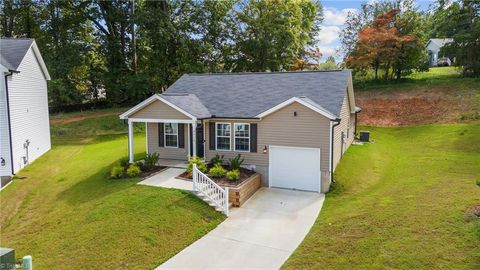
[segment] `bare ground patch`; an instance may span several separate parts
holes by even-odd
[[[402,126],[420,124],[457,122],[461,120],[462,116],[480,110],[479,104],[474,101],[475,90],[456,90],[449,88],[431,88],[429,89],[386,91],[360,91],[356,93],[356,97],[357,105],[362,108],[362,112],[358,116],[359,123],[363,125],[386,126]]]

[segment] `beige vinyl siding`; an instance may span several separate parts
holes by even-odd
[[[257,153],[228,151],[217,151],[209,149],[209,132],[208,123],[205,127],[206,153],[205,159],[208,160],[217,154],[224,155],[227,160],[235,156],[239,153],[245,158],[245,164],[255,164],[253,165],[268,167],[268,153],[264,154],[263,151],[264,147],[270,145],[303,147],[320,148],[321,152],[321,171],[328,171],[329,163],[329,132],[330,122],[327,118],[308,108],[296,102],[295,102],[265,117],[261,121],[257,121],[258,125],[257,136]],[[252,123],[256,121],[241,121],[243,120],[229,121],[219,120],[215,122],[230,122],[233,129],[233,123]],[[234,136],[232,131],[231,138],[232,149]],[[293,116],[296,110],[297,116]]]
[[[137,118],[160,119],[164,119],[181,120],[190,119],[189,117],[175,109],[169,105],[159,100],[156,100],[130,116],[129,118]]]
[[[170,159],[187,160],[188,150],[188,125],[184,123],[185,127],[184,129],[185,147],[183,148],[177,148],[161,147],[159,146],[158,123],[147,123],[147,138],[148,136],[147,144],[148,148],[147,149],[148,153],[152,153],[155,152],[159,153],[161,159]]]
[[[333,169],[335,169],[339,162],[342,156],[351,144],[354,138],[353,131],[354,133],[354,122],[355,120],[350,111],[349,101],[348,94],[346,94],[342,105],[340,116],[341,120],[340,125],[336,126],[334,132],[334,148]],[[345,139],[343,143],[343,149],[342,146],[342,141],[341,137],[343,131],[345,135]]]

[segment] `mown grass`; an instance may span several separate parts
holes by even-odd
[[[377,81],[358,76],[354,80],[354,87],[356,91],[369,90],[385,91],[406,90],[414,90],[439,87],[444,88],[452,88],[457,90],[472,89],[478,89],[480,92],[480,78],[463,78],[456,67],[431,67],[428,72],[416,72],[400,80],[388,81],[379,80]]]
[[[480,176],[480,123],[473,124],[433,125],[399,128],[368,128],[372,133],[374,143],[358,146],[351,146],[337,169],[335,175],[336,183],[332,192],[328,194],[322,210],[315,224],[302,244],[294,253],[283,267],[287,269],[480,269],[480,218],[467,217],[466,212],[469,208],[480,204],[480,188],[474,183]]]
[[[126,127],[116,116],[102,116],[60,125],[52,125],[54,147],[50,151],[18,174],[12,184],[0,192],[1,230],[1,245],[15,249],[18,258],[28,254],[33,256],[35,269],[149,269],[154,268],[215,227],[224,220],[224,216],[188,192],[136,185],[140,179],[113,180],[108,178],[110,167],[127,154],[127,144]],[[135,151],[138,158],[145,154],[145,136],[140,125],[135,138]]]

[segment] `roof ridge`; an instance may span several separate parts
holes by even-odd
[[[285,71],[265,72],[232,72],[212,73],[187,73],[184,75],[193,76],[201,76],[220,75],[261,75],[266,74],[270,75],[281,74],[285,74],[306,73],[320,73],[339,72],[350,71],[350,69],[337,69],[333,70],[318,70],[298,71]]]

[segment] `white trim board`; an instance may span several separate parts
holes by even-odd
[[[197,118],[189,113],[180,108],[162,97],[158,94],[154,94],[154,95],[140,103],[135,106],[126,112],[120,115],[120,119],[128,119],[130,115],[136,112],[137,112],[146,106],[158,100],[164,103],[188,117],[193,120],[197,120]]]
[[[272,113],[293,103],[293,102],[297,102],[306,107],[326,117],[331,120],[336,119],[337,117],[331,113],[324,109],[313,105],[298,97],[293,97],[289,99],[255,116],[255,117],[260,118],[262,118]]]

